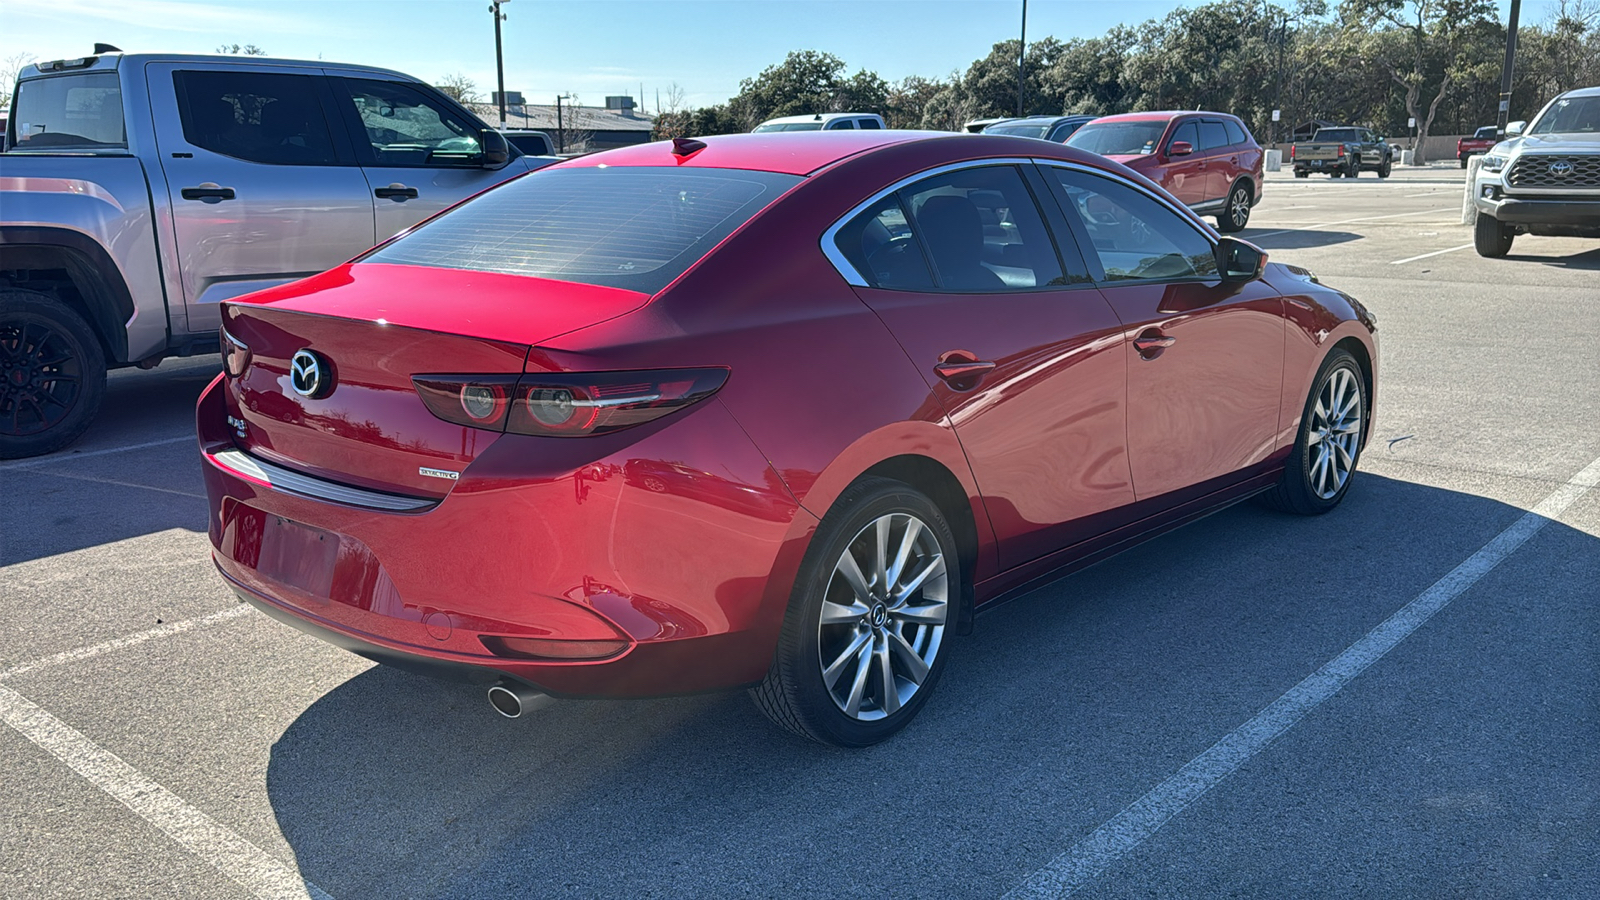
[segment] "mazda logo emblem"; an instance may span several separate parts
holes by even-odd
[[[1573,169],[1573,165],[1568,161],[1563,160],[1551,163],[1548,167],[1548,171],[1552,175],[1563,177],[1569,175]]]
[[[331,387],[331,372],[327,362],[309,349],[302,349],[292,357],[290,374],[291,384],[296,393],[309,398],[319,397],[327,392],[327,388]]]

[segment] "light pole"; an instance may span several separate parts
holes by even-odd
[[[502,4],[512,0],[491,0],[490,11],[494,20],[496,53],[499,121],[499,127],[502,132],[506,129],[506,102],[504,80],[501,28],[501,22],[507,17],[501,11]]]
[[[1025,43],[1027,0],[1023,0],[1022,9],[1021,26],[1019,40],[1018,89],[1018,101],[1017,116],[1021,118],[1024,114],[1024,80],[1026,47]]]
[[[1520,0],[1511,0],[1507,33],[1506,48],[1501,81],[1501,91],[1499,99],[1497,117],[1497,136],[1504,136],[1509,117],[1509,106],[1512,94],[1512,85],[1520,6]]]
[[[564,153],[564,126],[562,108],[562,101],[568,99],[572,99],[572,95],[558,94],[556,98],[556,102],[558,115],[558,153]]]

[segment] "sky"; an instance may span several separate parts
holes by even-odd
[[[676,83],[688,108],[723,102],[738,91],[739,81],[783,60],[788,51],[807,49],[834,53],[853,71],[866,68],[893,82],[910,74],[942,78],[987,54],[995,42],[1016,37],[1021,21],[1022,0],[505,0],[503,30],[506,90],[523,92],[528,103],[553,103],[557,94],[575,94],[584,105],[603,105],[606,94],[631,94],[651,113]],[[221,44],[255,44],[274,56],[367,64],[398,70],[434,83],[449,74],[466,74],[486,101],[495,81],[493,21],[486,0],[3,0],[0,4],[0,68],[19,54],[46,60],[87,55],[98,40],[132,52],[211,53]],[[1027,39],[1100,36],[1117,23],[1136,24],[1190,3],[1157,0],[1029,0]],[[1542,22],[1554,2],[1525,0],[1522,21]]]

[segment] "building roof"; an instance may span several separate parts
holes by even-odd
[[[654,125],[656,117],[634,110],[623,110],[561,104],[561,126],[568,131],[611,132],[650,132]],[[507,106],[506,129],[547,131],[553,134],[558,126],[556,105],[526,105],[519,107]],[[498,105],[478,103],[473,106],[481,117],[492,124],[498,121]]]

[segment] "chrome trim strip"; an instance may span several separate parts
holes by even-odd
[[[212,463],[224,469],[265,483],[277,490],[310,498],[370,509],[400,512],[412,512],[431,508],[439,504],[437,500],[394,495],[344,485],[300,473],[284,467],[255,458],[239,450],[225,450],[208,456]]]
[[[973,160],[930,168],[910,175],[879,191],[849,210],[824,231],[820,244],[821,251],[848,284],[860,287],[868,287],[867,283],[838,249],[835,239],[838,231],[856,216],[886,196],[916,181],[948,172],[962,169],[1002,165],[1016,165],[1033,164],[1035,160],[1024,158],[995,158],[979,160]]]

